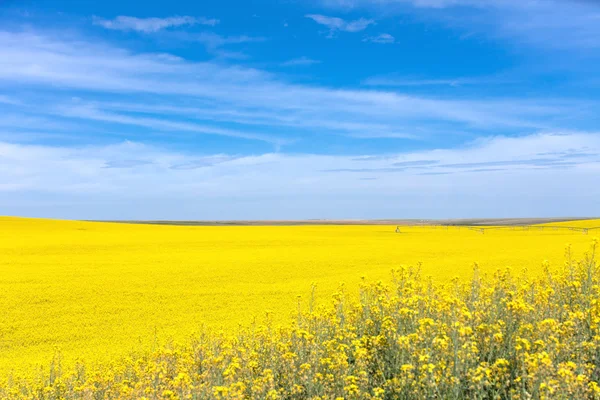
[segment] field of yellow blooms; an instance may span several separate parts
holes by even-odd
[[[591,236],[562,229],[526,230],[505,228],[482,233],[464,228],[413,227],[363,226],[217,227],[156,226],[25,219],[0,217],[0,377],[0,398],[310,398],[314,399],[427,398],[599,398],[600,332],[599,278]],[[600,221],[584,221],[575,226],[597,227]],[[565,244],[572,243],[565,256]]]

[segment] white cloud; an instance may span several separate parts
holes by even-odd
[[[15,105],[20,103],[11,97],[4,95],[0,95],[0,103]]]
[[[173,132],[188,132],[214,135],[251,140],[263,141],[280,145],[286,142],[285,138],[276,138],[265,135],[248,133],[244,131],[228,129],[194,123],[171,121],[157,118],[147,117],[134,117],[126,115],[107,112],[86,104],[81,105],[77,104],[70,106],[62,106],[49,112],[60,116],[81,119],[116,123],[124,125],[133,125],[161,131],[161,130]]]
[[[308,66],[320,63],[322,61],[312,59],[305,56],[300,57],[292,59],[282,63],[281,65],[284,66]]]
[[[412,7],[452,27],[457,27],[471,33],[485,33],[495,38],[508,38],[537,47],[567,50],[579,49],[596,50],[600,48],[600,43],[597,39],[600,35],[600,5],[597,1],[555,0],[524,0],[520,1],[510,0],[322,0],[323,4],[335,9],[369,8],[386,15],[406,13],[406,7]],[[466,8],[476,12],[469,12],[466,18],[464,12]]]
[[[207,48],[215,49],[226,45],[247,43],[256,42],[261,42],[266,39],[259,37],[252,37],[243,35],[239,36],[223,36],[213,33],[208,32],[204,32],[196,35],[190,35],[187,37],[191,40],[197,41],[203,43]]]
[[[481,8],[498,7],[502,7],[515,5],[516,1],[512,0],[321,0],[324,4],[330,7],[341,8],[354,8],[364,6],[368,6],[389,7],[395,5],[409,5],[421,8],[445,8],[471,6]],[[538,0],[523,0],[521,4],[534,3]]]
[[[395,43],[395,39],[392,35],[385,33],[384,33],[374,36],[368,36],[363,39],[364,42],[369,42],[381,44],[391,44]]]
[[[234,36],[224,36],[210,32],[203,32],[198,34],[183,33],[177,36],[179,38],[184,40],[198,42],[203,44],[209,52],[222,58],[241,59],[247,58],[246,54],[236,51],[224,50],[223,47],[248,43],[256,43],[265,41],[265,38],[261,37],[253,37],[244,35]]]
[[[119,16],[114,19],[110,20],[94,17],[93,21],[95,25],[101,26],[107,29],[126,31],[136,31],[146,33],[154,33],[169,28],[185,26],[199,25],[216,26],[220,21],[216,19],[208,19],[203,17],[181,16],[175,16],[163,18],[140,18],[128,16]]]
[[[444,79],[427,79],[389,75],[387,76],[374,76],[366,79],[361,83],[371,86],[405,87],[418,86],[452,86],[454,87],[476,85],[491,85],[509,83],[511,83],[515,81],[500,77],[472,77],[474,78],[463,77]]]
[[[595,51],[600,49],[600,4],[595,1],[571,1],[561,0],[535,1],[529,0],[522,3],[518,2],[500,9],[502,16],[495,24],[497,37],[516,39],[528,44],[543,48],[576,51],[578,56],[585,55],[580,50]],[[482,25],[475,28],[481,30]]]
[[[69,147],[0,143],[0,169],[5,172],[0,183],[2,213],[77,218],[181,219],[288,218],[490,217],[517,216],[600,215],[597,199],[600,194],[600,187],[590,184],[600,172],[600,134],[571,132],[517,137],[497,137],[480,140],[460,148],[417,151],[389,155],[385,157],[353,156],[264,154],[253,156],[222,154],[200,156],[132,142],[101,146]]]
[[[82,38],[63,38],[29,31],[14,33],[0,30],[0,82],[9,91],[15,87],[36,89],[27,91],[28,95],[20,100],[25,104],[20,111],[28,116],[46,120],[58,115],[61,124],[68,121],[111,124],[107,129],[120,125],[134,126],[153,134],[164,132],[223,135],[280,144],[296,139],[300,133],[324,135],[343,135],[357,138],[392,137],[427,139],[434,135],[468,134],[474,130],[481,132],[500,132],[508,130],[547,129],[560,125],[562,116],[585,115],[586,106],[592,112],[593,104],[573,100],[531,99],[442,99],[417,96],[391,91],[331,88],[323,86],[288,83],[265,71],[210,62],[192,62],[165,54],[135,53],[116,47]],[[26,129],[37,131],[46,125],[33,121]],[[219,125],[224,122],[238,125],[225,129]],[[20,115],[15,114],[14,123],[19,124]],[[105,100],[108,94],[112,97],[110,103]]]
[[[330,36],[338,31],[351,32],[357,32],[361,31],[365,29],[370,25],[374,25],[375,21],[371,19],[360,18],[360,19],[352,21],[347,21],[343,19],[337,17],[333,17],[317,14],[309,14],[305,16],[311,19],[320,24],[325,26],[329,28],[330,32]]]

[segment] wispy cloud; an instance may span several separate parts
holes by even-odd
[[[401,161],[393,162],[392,166],[399,167],[417,167],[430,166],[435,165],[440,163],[440,161],[438,160],[414,160],[412,161]]]
[[[236,36],[224,36],[213,33],[208,32],[204,32],[196,35],[192,35],[186,36],[191,40],[193,40],[202,43],[209,48],[216,49],[227,45],[247,43],[256,42],[261,42],[266,40],[261,37],[252,37],[244,35]]]
[[[321,63],[321,61],[312,59],[305,56],[300,57],[292,59],[282,63],[281,65],[284,66],[308,66],[316,64]]]
[[[470,145],[460,149],[437,150],[382,158],[360,158],[361,163],[353,168],[337,168],[325,172],[368,173],[451,174],[469,172],[514,171],[522,170],[555,169],[586,167],[600,168],[600,156],[596,151],[600,143],[600,138],[593,138],[593,134],[571,133],[549,133],[512,138],[500,137],[475,141]],[[534,143],[546,149],[553,148],[558,150],[562,146],[571,146],[571,150],[567,153],[563,151],[554,151],[539,153],[534,147]],[[510,149],[511,145],[520,145],[519,149]]]
[[[203,157],[199,157],[181,162],[181,163],[173,164],[169,167],[172,169],[179,170],[190,170],[202,168],[207,168],[211,167],[227,162],[237,159],[239,157],[228,155],[220,154],[208,156]]]
[[[202,43],[208,51],[223,58],[242,59],[247,57],[245,53],[237,51],[226,50],[225,47],[249,43],[264,42],[266,39],[262,37],[255,37],[243,35],[235,36],[225,36],[210,32],[203,32],[196,34],[185,33],[178,35],[179,38],[190,41]]]
[[[210,62],[193,62],[166,54],[138,53],[84,38],[63,37],[28,31],[18,32],[0,31],[0,82],[7,91],[18,88],[32,89],[25,98],[17,98],[26,104],[22,112],[32,117],[79,124],[85,121],[101,123],[118,132],[117,125],[135,127],[141,132],[163,132],[218,135],[281,145],[308,134],[316,141],[327,135],[341,135],[353,138],[399,138],[425,140],[436,135],[463,135],[521,132],[525,129],[577,128],[570,119],[573,115],[586,116],[593,120],[594,105],[588,101],[508,98],[496,99],[436,98],[411,95],[387,90],[341,89],[324,86],[291,83],[262,70]],[[36,130],[45,124],[25,127]],[[49,90],[52,94],[51,101],[47,98]],[[74,102],[73,96],[83,98]],[[22,124],[17,117],[13,123]]]
[[[388,7],[396,5],[411,5],[416,7],[429,8],[444,8],[456,6],[477,6],[481,7],[508,2],[513,0],[491,0],[487,1],[477,0],[323,0],[324,4],[331,7],[348,8],[354,8],[366,5],[375,5],[383,7],[387,6]]]
[[[385,33],[384,33],[374,36],[368,36],[363,39],[363,42],[368,42],[382,44],[391,44],[395,43],[395,39],[392,35]]]
[[[111,30],[134,31],[145,33],[154,33],[165,29],[186,26],[199,25],[214,26],[218,24],[220,20],[214,19],[210,19],[202,17],[182,16],[174,16],[162,18],[141,18],[129,16],[119,16],[114,19],[105,19],[98,17],[93,18],[94,24]]]
[[[202,17],[178,16],[163,18],[140,18],[124,16],[120,16],[112,20],[105,20],[94,16],[94,24],[101,26],[107,29],[129,31],[136,31],[144,33],[155,33],[170,28],[197,25],[213,26],[217,25],[220,21],[216,19],[210,19]],[[262,42],[266,38],[243,35],[224,36],[213,32],[200,32],[174,31],[169,33],[168,38],[185,41],[198,42],[203,44],[206,48],[208,52],[221,58],[241,59],[248,58],[244,52],[228,50],[224,47],[255,42]]]
[[[0,95],[0,103],[7,104],[16,104],[19,103],[15,101],[15,100],[8,96],[2,95]]]
[[[152,162],[147,160],[127,159],[123,159],[121,160],[110,160],[105,162],[104,168],[133,168],[152,164]]]
[[[347,21],[341,18],[337,17],[333,17],[317,14],[309,14],[305,16],[311,19],[317,23],[326,26],[329,30],[329,36],[332,37],[335,33],[339,31],[348,32],[357,32],[365,30],[368,26],[376,24],[374,20],[370,19],[361,18],[356,20],[351,21]]]
[[[334,9],[370,8],[386,14],[401,14],[406,12],[406,7],[412,7],[437,20],[442,21],[452,27],[463,29],[468,33],[483,33],[495,38],[509,38],[524,44],[549,49],[571,50],[575,49],[600,50],[600,43],[597,39],[600,35],[600,4],[596,1],[548,0],[541,1],[535,0],[491,0],[487,1],[477,0],[322,0],[323,4]]]
[[[597,203],[600,187],[590,184],[600,172],[600,159],[592,158],[573,161],[567,168],[557,163],[549,165],[537,153],[558,153],[569,147],[572,153],[591,152],[600,153],[600,133],[537,134],[515,138],[500,137],[474,142],[466,146],[397,153],[386,159],[376,157],[359,160],[352,156],[265,153],[249,156],[218,154],[204,156],[133,142],[124,142],[111,145],[74,147],[13,144],[0,142],[0,167],[4,172],[0,188],[0,203],[4,213],[76,218],[204,219],[267,218],[351,218],[508,216],[593,215],[598,213]],[[44,199],[42,206],[38,200],[42,194]]]
[[[48,112],[64,117],[114,123],[125,125],[132,125],[155,130],[161,130],[177,132],[187,132],[223,136],[241,139],[263,141],[280,145],[290,140],[290,138],[277,138],[261,134],[256,134],[240,130],[235,130],[223,128],[195,123],[148,117],[141,117],[109,112],[87,104],[75,104],[73,105],[63,105],[49,110]]]
[[[464,77],[440,79],[428,79],[388,75],[386,76],[375,76],[367,78],[362,82],[364,85],[375,86],[400,87],[433,86],[449,86],[453,87],[479,85],[492,85],[509,83],[513,83],[515,81],[499,77]]]
[[[497,37],[515,39],[527,44],[542,48],[572,51],[578,49],[578,56],[582,56],[581,50],[594,51],[596,55],[600,47],[600,43],[597,39],[600,35],[600,4],[596,1],[575,1],[557,0],[539,1],[527,0],[529,1],[503,4],[499,11],[502,15],[494,25]],[[474,29],[484,30],[481,24]]]

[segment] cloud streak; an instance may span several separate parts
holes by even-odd
[[[382,44],[391,44],[395,43],[395,39],[392,35],[385,33],[384,33],[374,36],[368,36],[363,39],[363,42],[368,42]]]
[[[363,18],[351,21],[347,21],[341,18],[322,15],[320,14],[307,14],[306,17],[321,25],[326,26],[329,30],[329,37],[332,37],[337,31],[348,32],[359,32],[365,30],[369,26],[375,24],[375,20]]]
[[[448,86],[455,87],[481,85],[495,85],[515,82],[510,80],[499,77],[462,77],[446,79],[426,79],[418,78],[389,75],[387,76],[375,76],[365,79],[362,83],[369,86],[396,87],[407,87]]]
[[[449,27],[463,29],[467,34],[482,33],[497,39],[510,39],[522,44],[544,49],[554,49],[573,52],[574,49],[584,49],[594,51],[600,49],[600,43],[597,39],[600,34],[600,3],[592,1],[547,0],[543,1],[531,0],[516,1],[512,0],[491,0],[487,1],[477,0],[322,0],[322,4],[337,10],[344,10],[360,8],[367,8],[386,15],[406,13],[407,7],[411,7],[426,17],[443,22]],[[466,18],[464,10],[470,10]]]
[[[225,47],[251,43],[257,43],[265,41],[266,39],[262,37],[253,37],[244,35],[234,36],[224,36],[210,32],[205,32],[194,34],[182,32],[177,35],[176,38],[188,41],[202,43],[206,48],[208,52],[222,58],[239,59],[244,59],[248,57],[245,53],[237,51],[225,50]]]
[[[46,209],[30,199],[42,196],[54,212],[45,216],[77,218],[203,219],[260,218],[315,218],[450,217],[501,216],[594,215],[600,212],[597,205],[600,188],[590,184],[600,172],[600,159],[593,157],[569,160],[568,168],[536,153],[559,153],[569,148],[571,154],[600,153],[600,134],[592,133],[538,134],[515,138],[501,137],[480,141],[455,149],[436,149],[392,154],[385,158],[324,155],[267,153],[255,155],[217,154],[204,156],[133,142],[125,142],[111,145],[78,147],[23,145],[0,142],[0,169],[5,171],[0,182],[0,204],[6,214],[38,215]],[[139,208],[139,203],[152,206]]]
[[[15,105],[19,104],[19,102],[12,98],[8,96],[2,95],[0,95],[0,103],[11,105]]]
[[[185,26],[201,25],[210,26],[216,26],[220,21],[216,19],[210,19],[202,17],[182,16],[175,16],[163,18],[140,18],[128,16],[118,16],[114,19],[110,20],[97,17],[93,17],[93,23],[106,29],[112,30],[129,31],[134,31],[147,34],[154,33],[170,28],[175,28]]]
[[[591,134],[572,133],[568,134],[542,134],[513,138],[499,137],[491,139],[477,141],[462,149],[444,150],[438,150],[393,157],[389,156],[357,159],[363,162],[355,168],[347,168],[328,170],[324,172],[367,174],[379,173],[384,174],[393,173],[426,174],[451,174],[471,172],[509,171],[587,167],[600,168],[600,155],[594,151],[600,146],[600,139]],[[559,149],[563,146],[572,146],[569,152],[560,151],[536,152],[533,146],[534,142],[544,148],[552,148]],[[523,146],[523,149],[510,149],[511,145]],[[436,155],[435,160],[431,155]]]
[[[477,133],[516,133],[528,129],[578,128],[566,116],[584,116],[594,108],[592,103],[569,100],[503,98],[497,99],[440,98],[417,96],[389,90],[366,90],[362,88],[332,88],[325,86],[291,83],[263,70],[211,62],[193,62],[167,54],[136,53],[101,42],[69,38],[29,31],[16,32],[0,31],[0,82],[9,91],[17,87],[31,89],[26,97],[11,99],[21,101],[21,106],[7,105],[15,115],[18,109],[26,120],[55,118],[57,123],[90,123],[106,124],[101,128],[115,130],[119,126],[135,127],[149,133],[163,132],[205,134],[260,141],[280,146],[306,136],[317,143],[330,134],[352,138],[396,138],[427,140],[438,135],[452,135],[456,132],[466,138]],[[44,123],[31,123],[26,129],[40,130]],[[22,125],[18,117],[13,120],[14,124]]]
[[[282,63],[281,65],[285,67],[306,66],[308,66],[321,63],[321,61],[312,59],[308,57],[304,56],[301,57],[292,59]]]

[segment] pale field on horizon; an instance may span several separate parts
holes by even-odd
[[[566,221],[559,222],[555,222],[544,224],[539,225],[548,226],[571,227],[588,228],[600,228],[600,219],[592,219],[590,220]],[[600,234],[600,229],[591,232],[591,234],[597,235]]]
[[[565,244],[572,243],[575,256],[580,256],[597,233],[583,234],[566,230],[494,230],[481,234],[465,228],[401,228],[401,233],[394,233],[394,226],[165,226],[47,220],[0,217],[0,376],[12,371],[18,375],[31,373],[36,366],[48,366],[58,350],[66,366],[78,358],[91,362],[105,362],[133,351],[150,348],[156,341],[171,339],[184,341],[202,329],[236,329],[239,324],[249,325],[255,317],[262,321],[266,310],[272,311],[275,322],[286,322],[297,308],[299,295],[305,303],[315,282],[317,300],[327,301],[342,281],[351,293],[363,275],[369,280],[390,279],[392,269],[421,262],[423,274],[442,281],[456,277],[471,278],[474,261],[478,263],[482,272],[490,273],[508,266],[518,271],[526,267],[531,274],[538,274],[545,259],[555,266],[563,262]],[[600,225],[598,220],[563,223],[558,225],[594,227]]]

